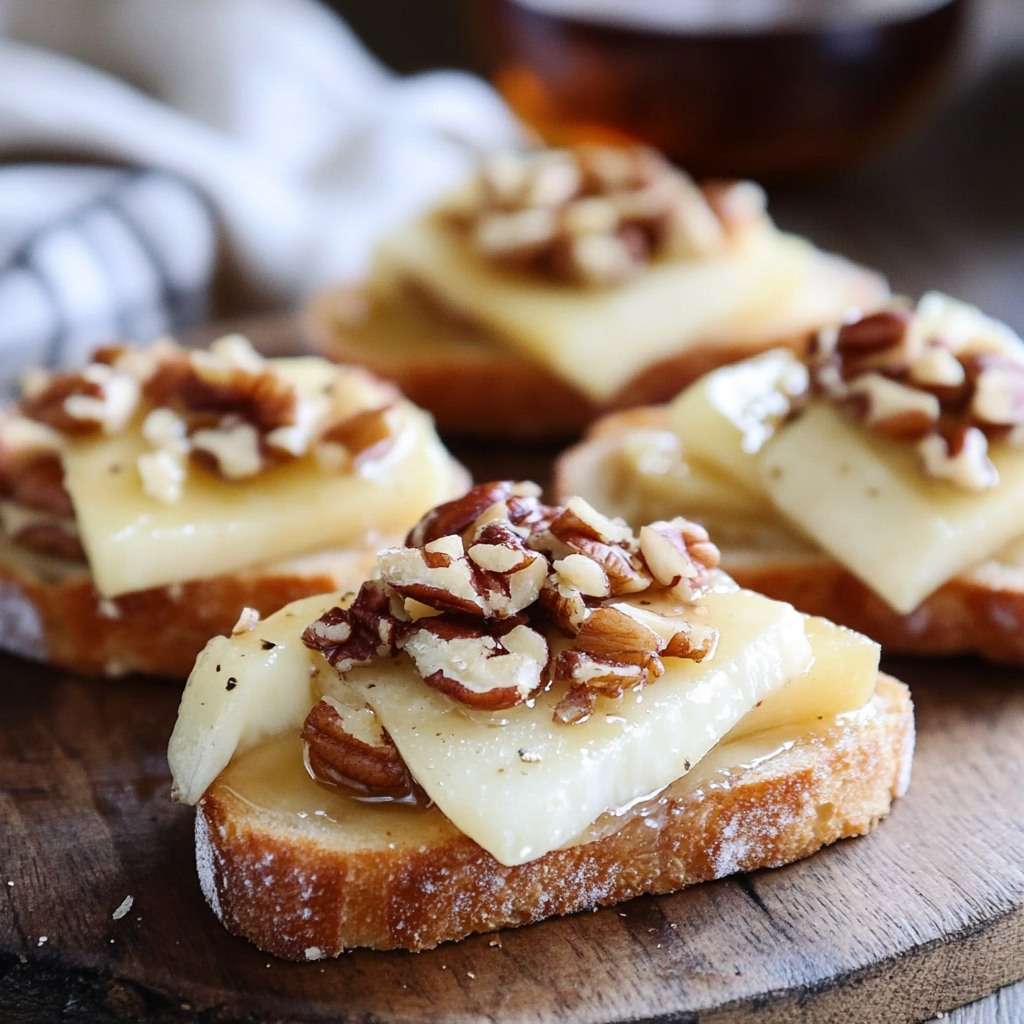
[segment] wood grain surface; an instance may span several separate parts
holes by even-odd
[[[485,935],[419,955],[356,952],[326,964],[295,965],[274,961],[222,930],[199,895],[192,858],[191,811],[170,803],[164,749],[178,699],[174,686],[150,680],[89,681],[4,658],[0,742],[0,866],[0,1008],[4,1020],[55,1021],[71,1006],[82,1020],[429,1020],[576,1021],[667,1020],[740,1021],[754,1011],[763,1021],[919,1021],[1024,976],[1024,792],[1019,779],[1024,696],[1021,674],[964,661],[935,666],[905,662],[888,666],[912,682],[919,715],[919,754],[910,795],[873,837],[845,842],[797,865],[500,934],[500,946]],[[110,915],[131,894],[132,911],[117,922]]]

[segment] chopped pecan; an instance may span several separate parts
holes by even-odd
[[[655,675],[661,675],[659,655],[666,645],[664,640],[647,626],[629,614],[613,606],[604,606],[593,609],[575,638],[574,649],[614,663],[620,663],[638,666],[645,671],[653,669]]]
[[[397,652],[397,633],[398,621],[393,613],[390,595],[382,581],[373,580],[363,583],[353,603],[348,608],[336,607],[328,610],[304,631],[302,638],[306,646],[323,654],[331,665],[343,673],[358,665],[370,664],[375,659],[393,657]]]
[[[472,707],[488,710],[504,709],[520,704],[541,687],[548,660],[548,645],[541,634],[523,624],[515,624],[507,633],[487,628],[478,622],[440,618],[425,618],[406,630],[400,643],[401,649],[410,655],[425,682],[450,697]]]
[[[590,609],[582,592],[574,586],[565,584],[557,575],[553,574],[546,581],[539,596],[540,603],[555,625],[567,635],[574,636],[583,625],[590,613]]]
[[[71,561],[85,561],[85,554],[77,534],[64,528],[58,523],[50,521],[25,524],[14,532],[11,539],[15,544],[41,554]]]
[[[57,454],[43,454],[22,458],[0,447],[0,494],[8,497],[16,504],[38,511],[61,517],[73,517],[74,511],[70,497],[63,484],[63,466]]]
[[[339,444],[345,447],[355,465],[382,457],[395,443],[394,419],[396,408],[394,402],[380,407],[364,410],[328,427],[321,435],[321,442]]]
[[[899,383],[875,372],[868,372],[856,378],[849,386],[848,394],[856,403],[859,398],[863,400],[858,406],[868,426],[880,433],[896,439],[919,439],[934,429],[938,422],[941,410],[940,404],[936,396],[926,391]]]
[[[965,359],[965,371],[972,386],[969,413],[982,428],[1010,428],[1024,422],[1024,362],[999,355],[986,354],[970,356]]]
[[[462,554],[462,540],[457,534],[431,541],[422,549],[411,548],[391,549],[382,553],[379,562],[382,578],[398,593],[441,611],[450,611],[491,619],[505,619],[513,616],[536,600],[547,573],[547,563],[542,556],[524,549],[519,538],[495,523],[487,526],[481,535],[482,542],[472,545],[470,557]],[[503,542],[499,544],[485,541],[498,539],[499,532]],[[492,566],[508,566],[499,569],[486,568],[484,561]]]
[[[475,186],[462,194],[442,214],[442,219],[467,234],[478,252],[488,259],[573,284],[610,285],[632,276],[657,255],[684,256],[712,251],[723,243],[724,230],[705,193],[696,187],[690,178],[652,151],[641,147],[620,148],[583,146],[568,150],[543,151],[532,154],[501,154],[483,164]]]
[[[414,791],[413,779],[394,743],[382,728],[370,708],[352,708],[329,696],[325,696],[315,705],[306,718],[301,735],[304,742],[306,765],[312,777],[323,783],[368,796],[385,797],[397,800],[411,797]]]
[[[709,584],[711,571],[718,566],[720,559],[719,549],[711,541],[706,529],[697,523],[678,517],[670,521],[653,522],[641,528],[639,539],[641,553],[652,576],[662,586],[674,589],[687,600],[694,600]]]
[[[554,709],[552,717],[556,723],[567,725],[579,724],[586,721],[592,714],[597,702],[597,692],[585,684],[571,684],[563,697],[559,700]],[[563,671],[571,676],[572,666],[567,663],[563,667]]]
[[[109,434],[120,430],[134,414],[139,398],[139,387],[134,378],[117,372],[102,364],[90,364],[80,371],[55,374],[39,389],[23,397],[21,404],[22,413],[59,431],[74,434],[87,433],[101,430]]]
[[[890,371],[903,371],[909,368],[914,353],[910,344],[912,315],[908,310],[894,308],[877,312],[841,326],[838,331],[835,346],[836,352],[843,361],[846,375],[850,376],[869,369],[884,369]]]
[[[559,583],[566,587],[573,588],[585,597],[603,598],[609,596],[611,591],[608,575],[602,565],[593,559],[578,553],[570,553],[564,558],[554,561],[553,566]]]
[[[569,498],[564,509],[550,524],[549,532],[572,552],[585,556],[597,564],[607,577],[611,594],[620,595],[639,592],[648,588],[652,581],[642,559],[636,552],[636,540],[631,529],[623,522],[605,517],[580,497]]]
[[[984,433],[976,427],[961,424],[951,430],[930,434],[918,443],[918,450],[926,472],[933,477],[946,480],[966,490],[979,491],[994,487],[999,481],[998,471],[988,456],[988,441]]]
[[[220,475],[230,480],[243,479],[257,474],[265,467],[258,430],[250,423],[228,415],[218,426],[196,430],[191,437],[191,446],[193,453],[215,468]]]
[[[487,482],[476,485],[460,498],[440,505],[425,514],[407,535],[405,544],[412,547],[421,547],[442,537],[457,534],[462,535],[475,524],[477,520],[496,505],[502,505],[501,518],[507,518],[516,525],[522,525],[543,517],[536,499],[540,492],[536,485],[501,480]]]
[[[226,368],[196,360],[194,353],[189,372],[183,376],[173,397],[187,410],[195,412],[226,413],[237,415],[261,431],[266,432],[292,424],[295,420],[297,397],[294,387],[270,370],[251,371],[234,367]]]

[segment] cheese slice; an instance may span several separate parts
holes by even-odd
[[[801,616],[790,606],[744,591],[709,594],[702,603],[707,615],[701,621],[720,628],[721,638],[715,656],[700,664],[670,658],[657,682],[614,701],[603,701],[589,720],[571,727],[554,723],[551,711],[564,692],[558,687],[538,697],[535,707],[520,706],[498,714],[474,714],[421,682],[405,659],[352,671],[345,680],[375,711],[420,785],[453,823],[503,864],[512,865],[532,860],[572,839],[603,812],[625,804],[679,778],[703,757],[758,701],[810,667],[811,651]]]
[[[73,502],[80,535],[98,591],[108,597],[159,586],[225,574],[323,548],[365,543],[368,539],[404,530],[428,509],[452,496],[454,464],[436,437],[430,418],[408,403],[401,404],[396,444],[382,457],[355,471],[322,469],[311,454],[243,480],[228,481],[200,466],[190,465],[181,499],[171,503],[160,502],[144,493],[136,466],[138,456],[148,449],[137,425],[117,435],[71,442],[64,455],[65,484]],[[275,360],[276,365],[304,391],[312,391],[334,379],[339,371],[321,360]],[[373,404],[370,395],[361,407]]]
[[[682,392],[669,406],[669,421],[689,459],[713,467],[751,495],[762,495],[763,491],[755,456],[773,435],[779,423],[790,410],[790,396],[807,388],[808,371],[791,351],[780,349],[713,371]]]
[[[571,287],[496,268],[481,260],[464,240],[429,216],[387,239],[378,251],[375,273],[379,283],[412,279],[426,287],[435,299],[488,331],[498,342],[541,363],[596,401],[608,399],[642,369],[695,341],[725,330],[731,322],[741,323],[746,314],[785,304],[806,277],[816,253],[808,242],[779,233],[770,224],[749,233],[730,250],[702,259],[657,262],[623,285],[602,289]]]
[[[874,694],[880,659],[880,645],[863,635],[819,617],[806,617],[805,623],[806,634],[813,651],[813,661],[808,670],[769,694],[730,730],[724,742],[729,742],[792,723],[827,719],[864,706]]]
[[[670,430],[637,430],[622,438],[619,456],[624,464],[628,482],[606,503],[620,510],[625,502],[649,513],[632,515],[632,520],[638,522],[666,518],[681,513],[704,522],[760,520],[772,514],[772,505],[762,492],[740,484],[728,472],[686,451],[677,436]],[[600,507],[603,502],[591,502]]]
[[[937,588],[957,574],[988,559],[1021,533],[1024,501],[1024,451],[995,445],[990,454],[1000,474],[1000,483],[992,490],[974,493],[928,477],[921,471],[913,445],[896,444],[874,435],[826,403],[815,403],[798,419],[784,428],[764,447],[756,462],[761,485],[786,518],[901,613],[909,613]]]
[[[312,653],[301,641],[302,630],[340,600],[341,594],[331,593],[294,601],[243,634],[213,637],[199,655],[183,691],[167,754],[175,799],[194,804],[233,757],[286,730],[299,730],[310,708],[335,674],[326,661]]]

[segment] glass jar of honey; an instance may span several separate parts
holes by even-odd
[[[753,175],[764,179],[829,172],[868,156],[910,124],[937,92],[963,38],[970,0],[476,0],[471,4],[478,40],[497,85],[515,111],[548,142],[642,141],[661,149],[696,174]]]

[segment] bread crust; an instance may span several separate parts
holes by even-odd
[[[887,653],[925,655],[977,654],[999,663],[1024,664],[1024,571],[988,562],[947,582],[910,613],[901,615],[840,564],[821,552],[796,552],[722,546],[722,566],[740,585],[793,605],[805,613],[824,617],[865,634],[882,644]],[[563,453],[556,462],[553,477],[554,498],[561,501],[571,494],[601,494],[601,507],[615,515],[615,500],[601,492],[602,460],[615,450],[618,439],[632,430],[666,428],[665,409],[653,405],[612,414],[594,424],[584,441]],[[661,515],[686,514],[686,509],[665,509]]]
[[[575,436],[604,412],[668,400],[684,387],[712,369],[776,347],[803,349],[815,324],[800,324],[792,331],[741,340],[719,337],[689,345],[684,349],[643,369],[606,402],[597,404],[569,383],[527,358],[493,345],[464,323],[444,324],[456,341],[431,339],[429,314],[425,313],[421,343],[409,350],[391,351],[368,342],[357,330],[347,331],[336,311],[341,307],[364,306],[373,310],[363,285],[357,282],[321,292],[312,299],[303,313],[303,330],[314,351],[334,361],[363,365],[376,375],[395,382],[409,399],[433,414],[441,431],[458,435],[534,441],[567,439]],[[837,304],[837,319],[846,307],[874,308],[889,294],[882,278],[836,257],[822,256],[819,274],[828,277],[837,291],[846,295],[847,302]]]
[[[905,685],[881,675],[870,713],[808,735],[763,762],[733,770],[729,785],[701,786],[673,796],[655,828],[649,819],[634,819],[617,832],[586,844],[552,852],[517,867],[505,867],[448,823],[425,844],[390,850],[384,839],[371,849],[337,849],[260,812],[218,778],[198,805],[196,821],[197,866],[206,900],[229,931],[282,958],[297,960],[333,956],[350,947],[422,950],[478,932],[519,925],[650,894],[672,892],[701,881],[796,861],[841,838],[869,833],[907,787],[914,742],[913,708]]]
[[[375,544],[362,550],[294,560],[251,571],[136,592],[109,601],[100,598],[85,567],[47,559],[0,558],[0,649],[90,675],[118,676],[132,672],[183,679],[190,673],[196,657],[211,636],[229,633],[243,607],[254,607],[264,616],[299,598],[339,589],[355,589],[371,570],[377,549]]]

